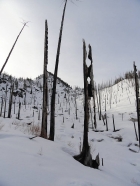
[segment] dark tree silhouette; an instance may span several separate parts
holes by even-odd
[[[62,38],[63,28],[64,20],[65,16],[65,12],[67,3],[67,0],[66,0],[64,6],[62,17],[60,30],[58,44],[56,58],[55,68],[54,75],[53,88],[51,100],[51,108],[50,112],[51,110],[50,121],[50,134],[49,139],[53,141],[54,141],[55,127],[55,116],[54,118],[55,114],[55,102],[56,86],[57,77],[58,67],[59,61],[60,51]]]
[[[48,78],[47,72],[48,56],[48,30],[47,19],[45,22],[45,35],[44,50],[44,65],[43,80],[43,99],[42,114],[42,122],[41,133],[41,137],[46,138],[47,138],[47,105],[48,93],[47,78],[48,80],[47,76]]]
[[[88,68],[86,62],[87,54],[85,41],[83,41],[83,64],[84,82],[84,130],[83,141],[83,145],[81,153],[78,155],[74,156],[74,160],[75,159],[84,165],[87,166],[95,168],[98,168],[99,164],[99,155],[96,156],[96,160],[92,160],[92,157],[90,151],[90,147],[88,141],[88,131],[89,117],[90,101],[90,97],[93,97],[93,78],[92,80],[93,76],[91,73],[92,69],[92,63]],[[88,84],[88,77],[90,77],[92,79],[90,83],[92,84]],[[88,58],[91,59],[91,50],[90,48]],[[92,86],[89,86],[90,85]]]
[[[11,118],[11,112],[12,108],[13,96],[14,86],[14,82],[11,86],[10,96],[9,103],[8,116],[8,118]]]
[[[29,22],[27,22],[23,24],[23,26],[16,39],[8,55],[5,62],[2,67],[0,73],[0,77],[1,75],[3,70],[8,61],[11,54],[16,44],[18,39],[24,28],[27,24]]]

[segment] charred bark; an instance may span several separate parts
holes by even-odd
[[[47,19],[45,22],[45,35],[44,50],[44,65],[43,80],[43,99],[42,114],[42,122],[41,133],[41,137],[46,138],[47,138],[47,111],[48,95],[48,85],[47,83],[48,79],[47,81],[48,77],[47,71],[48,57],[48,30]]]
[[[7,91],[8,83],[6,86],[5,97],[4,110],[4,119],[5,117],[6,111],[6,107],[7,95]]]
[[[97,161],[96,160],[92,160],[92,156],[90,152],[90,147],[88,143],[88,132],[89,116],[90,101],[89,94],[88,85],[88,81],[87,81],[89,69],[86,64],[86,56],[87,58],[86,45],[84,40],[83,43],[83,65],[84,81],[84,128],[83,143],[82,152],[78,155],[74,156],[74,159],[78,161],[84,165],[87,166],[95,168],[98,168],[99,165]]]
[[[92,164],[92,158],[90,152],[90,148],[88,142],[88,131],[89,115],[89,107],[88,90],[88,84],[87,77],[88,69],[86,63],[87,52],[86,51],[86,45],[84,40],[83,42],[83,65],[84,81],[84,105],[85,103],[84,108],[84,129],[83,142],[83,146],[81,154],[77,156],[74,156],[74,160],[75,159],[86,166],[90,166],[91,168]]]
[[[65,3],[63,11],[62,19],[61,24],[59,36],[58,45],[56,57],[55,69],[54,74],[53,89],[51,100],[51,108],[50,113],[51,111],[50,122],[50,134],[49,139],[53,141],[54,141],[55,129],[55,101],[56,87],[57,75],[58,69],[59,59],[60,53],[61,43],[62,37],[63,27],[65,15],[66,6],[67,4],[67,0],[65,2]]]
[[[13,97],[14,83],[13,84],[11,88],[11,92],[9,101],[9,105],[8,114],[8,118],[11,118],[11,113],[12,107]]]
[[[24,23],[24,24],[21,30],[14,43],[8,55],[8,57],[7,57],[5,62],[2,67],[0,73],[0,77],[1,75],[3,70],[8,61],[9,58],[14,48],[19,37],[27,23]]]

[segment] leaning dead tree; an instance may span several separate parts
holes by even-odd
[[[137,113],[138,127],[139,141],[139,149],[140,147],[140,102],[139,87],[139,82],[138,78],[137,69],[134,61],[133,67],[134,65],[134,70],[135,84],[136,98],[136,104],[137,108],[135,109],[137,109]]]
[[[65,12],[67,3],[67,0],[65,2],[65,3],[63,11],[61,24],[59,36],[57,51],[56,58],[55,68],[54,75],[53,88],[51,100],[51,108],[50,113],[51,111],[50,120],[50,134],[49,139],[53,141],[54,141],[55,129],[55,100],[56,88],[57,76],[58,68],[59,60],[60,52],[61,44],[63,29],[64,20],[65,16]]]
[[[96,160],[92,160],[92,156],[90,152],[90,147],[88,141],[88,131],[89,117],[90,101],[90,97],[93,97],[93,87],[92,80],[90,79],[90,84],[88,84],[88,80],[86,79],[91,78],[90,73],[91,73],[91,68],[92,66],[87,67],[86,62],[87,54],[86,49],[86,45],[84,40],[83,42],[83,64],[84,82],[84,130],[83,141],[83,145],[81,153],[78,155],[74,156],[74,160],[75,159],[84,165],[87,166],[95,168],[98,168],[99,164],[99,155],[97,155]],[[90,52],[89,50],[89,56],[91,53]]]
[[[7,63],[12,52],[16,44],[18,39],[24,28],[27,24],[29,22],[27,22],[23,24],[23,26],[16,39],[8,55],[5,62],[2,67],[0,73],[0,77],[2,73],[4,68]]]
[[[46,138],[47,138],[47,110],[48,94],[48,85],[47,81],[48,77],[46,76],[48,76],[47,72],[48,56],[48,30],[47,19],[45,22],[45,34],[44,49],[44,65],[43,80],[43,98],[42,113],[42,122],[41,133],[41,137]]]

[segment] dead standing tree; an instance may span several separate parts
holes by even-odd
[[[97,154],[96,160],[92,160],[92,157],[90,151],[90,147],[88,143],[88,132],[89,116],[89,112],[90,98],[88,97],[92,97],[92,84],[90,84],[90,87],[87,80],[87,78],[91,76],[89,76],[91,70],[91,66],[89,67],[87,67],[86,62],[87,53],[86,50],[86,45],[84,40],[83,43],[83,64],[84,82],[84,100],[85,98],[84,105],[84,128],[83,145],[82,152],[78,155],[74,156],[74,160],[75,159],[84,165],[87,166],[95,168],[98,168],[99,164],[99,157]]]
[[[18,39],[24,28],[27,24],[29,22],[25,22],[23,25],[23,26],[16,39],[7,57],[5,62],[2,67],[0,73],[0,77],[1,75],[3,70],[8,61],[11,54],[16,44]]]
[[[60,52],[61,44],[63,29],[64,20],[65,16],[65,12],[67,3],[67,0],[65,2],[65,3],[63,11],[61,24],[59,36],[57,51],[56,57],[56,61],[54,75],[53,88],[51,100],[51,108],[50,113],[51,111],[50,120],[50,134],[49,139],[53,141],[54,141],[55,129],[55,102],[56,86],[57,76],[58,68],[59,60]]]
[[[137,69],[134,61],[133,67],[134,65],[134,70],[135,84],[136,98],[137,113],[138,127],[139,141],[139,149],[140,147],[140,100],[139,89],[139,85],[138,78]]]
[[[98,88],[99,100],[99,109],[100,107],[99,116],[99,120],[101,120],[102,113],[101,104],[101,90],[98,84]]]
[[[95,86],[96,97],[97,103],[96,101],[98,112],[98,116],[100,119],[99,108],[99,104],[98,97],[97,88],[98,90],[96,83]]]
[[[77,109],[78,111],[77,107],[77,103],[76,98],[77,100],[77,96],[76,87],[75,89],[75,93],[74,97],[75,101],[75,112],[76,118],[75,116],[76,120],[78,119],[77,114]]]
[[[96,117],[96,112],[95,97],[95,89],[94,82],[93,77],[94,79],[93,72],[93,64],[92,53],[92,49],[90,45],[89,46],[89,53],[88,57],[91,62],[91,64],[89,68],[90,70],[91,71],[87,73],[89,73],[88,76],[89,76],[91,81],[89,85],[88,83],[89,89],[93,90],[92,91],[91,97],[93,97],[93,102],[94,116],[94,124],[95,130],[97,126]]]
[[[48,86],[47,82],[48,76],[47,72],[48,56],[48,30],[47,19],[45,22],[45,34],[44,49],[44,65],[43,80],[43,99],[42,114],[42,122],[41,133],[41,137],[46,138],[47,138],[47,110],[48,94]]]
[[[4,102],[4,117],[5,119],[6,109],[7,96],[8,88],[7,90],[8,84],[6,84],[5,99]]]
[[[13,96],[14,86],[14,82],[11,86],[10,93],[9,105],[8,114],[8,118],[11,118],[11,113],[13,100]]]
[[[2,95],[1,100],[1,105],[0,116],[1,118],[2,114],[3,104],[4,100]]]

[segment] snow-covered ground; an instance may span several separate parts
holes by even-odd
[[[73,90],[67,88],[59,81],[57,85],[56,104],[56,121],[55,140],[54,142],[38,137],[32,139],[28,139],[34,135],[39,135],[41,124],[42,93],[36,84],[32,85],[33,92],[30,95],[31,87],[28,87],[26,93],[26,106],[25,104],[24,93],[22,98],[16,97],[15,114],[14,113],[14,103],[13,105],[11,118],[3,118],[3,112],[0,118],[0,186],[136,186],[140,185],[140,154],[134,130],[134,125],[130,118],[136,118],[135,97],[134,86],[133,88],[132,83],[127,80],[125,80],[109,88],[107,88],[101,91],[102,114],[105,114],[105,102],[106,104],[106,109],[108,125],[109,130],[107,132],[102,119],[100,122],[97,111],[97,130],[103,130],[103,132],[96,132],[92,130],[92,119],[90,116],[89,131],[89,142],[93,159],[94,159],[99,152],[100,160],[100,165],[98,170],[84,166],[75,160],[72,156],[79,154],[80,150],[80,143],[82,143],[83,137],[84,112],[83,105],[83,95],[80,95],[82,90],[77,90],[77,115],[78,119],[76,119],[74,94]],[[18,104],[19,100],[22,104],[21,109],[20,120],[16,120],[18,109]],[[0,94],[4,99],[5,90],[1,88],[7,86],[1,82],[0,89]],[[114,114],[116,132],[113,132],[112,114]],[[49,82],[50,96],[51,94],[51,77]],[[49,134],[49,114],[48,116],[48,136]],[[23,88],[23,83],[19,83],[20,88]],[[38,85],[43,81],[40,78]],[[70,127],[74,124],[74,129]],[[137,122],[135,122],[137,131]],[[129,149],[131,149],[137,152],[134,152]],[[7,96],[9,99],[9,92]]]

